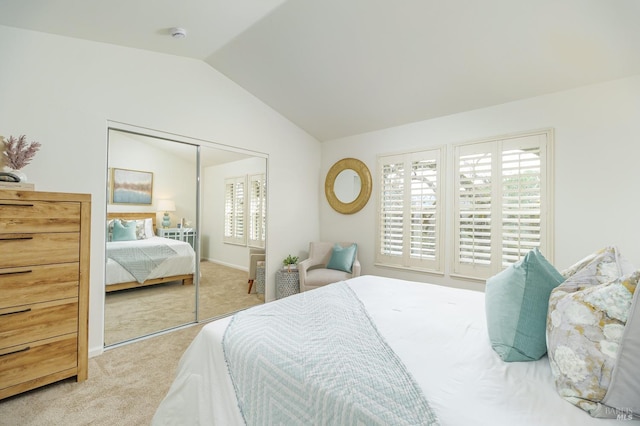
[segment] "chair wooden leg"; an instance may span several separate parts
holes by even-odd
[[[252,286],[254,281],[253,279],[249,279],[248,281],[249,285],[248,294],[252,293],[251,292]]]

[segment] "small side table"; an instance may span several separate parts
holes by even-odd
[[[294,294],[299,293],[299,272],[297,269],[289,271],[280,269],[276,273],[276,298],[278,299],[289,296]]]
[[[196,233],[195,229],[189,228],[157,228],[156,234],[160,237],[168,238],[189,243],[195,250],[195,239]]]

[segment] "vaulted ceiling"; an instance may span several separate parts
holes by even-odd
[[[203,60],[321,141],[347,136],[634,75],[640,75],[640,0],[201,0],[113,0],[105,1],[67,0],[1,0],[0,5],[0,24]],[[185,39],[174,39],[168,35],[171,27],[182,27],[188,32]]]

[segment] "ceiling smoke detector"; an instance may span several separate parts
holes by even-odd
[[[177,27],[175,27],[170,29],[170,34],[173,38],[178,39],[180,39],[185,38],[187,34],[185,29]]]

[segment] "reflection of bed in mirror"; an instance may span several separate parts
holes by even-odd
[[[195,268],[195,252],[189,243],[155,236],[156,226],[156,213],[133,213],[111,212],[107,214],[107,220],[119,219],[125,221],[151,219],[153,236],[129,241],[107,241],[106,283],[105,288],[107,292],[141,287],[174,281],[182,281],[183,285],[193,284]],[[126,260],[136,257],[137,253],[144,253],[148,263],[150,257],[152,261],[143,268],[140,264],[134,265],[127,265]],[[161,255],[166,252],[166,256]]]

